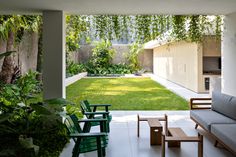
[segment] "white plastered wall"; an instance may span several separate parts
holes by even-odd
[[[183,86],[193,91],[198,92],[198,72],[199,72],[198,68],[199,68],[198,64],[199,49],[198,44],[194,43],[188,43],[183,41],[181,42],[177,42],[160,46],[154,49],[153,57],[154,73],[154,74]]]
[[[223,33],[222,50],[222,91],[223,93],[231,95],[236,96],[236,13],[234,13],[232,14],[226,15],[224,21],[224,29]]]

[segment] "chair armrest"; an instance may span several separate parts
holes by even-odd
[[[213,99],[209,98],[190,98],[190,108],[191,110],[198,109],[211,109],[211,104],[212,104],[211,100]]]
[[[104,107],[105,111],[108,112],[109,111],[108,107],[112,106],[109,104],[91,104],[90,107],[93,107],[93,112],[97,112],[96,111],[98,107],[101,107],[99,108]]]
[[[102,115],[107,114],[107,115],[111,112],[84,112],[85,115]]]
[[[81,122],[103,122],[108,120],[106,119],[81,119],[77,121],[80,123]]]
[[[71,136],[69,137],[94,137],[105,136],[108,134],[106,133],[74,133],[69,135]]]
[[[108,107],[112,105],[108,104],[92,104],[89,106],[94,107],[104,107],[108,106]]]

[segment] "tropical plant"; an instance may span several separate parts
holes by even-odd
[[[67,77],[69,77],[77,74],[82,72],[86,72],[86,70],[84,64],[77,64],[72,61],[68,61],[66,69],[66,73]]]
[[[24,33],[24,30],[30,30],[34,31],[37,30],[37,24],[39,20],[38,16],[30,16],[12,15],[4,15],[0,17],[0,39],[8,41],[7,42],[6,52],[7,51],[14,51],[15,49],[16,43],[19,43],[21,40]],[[12,82],[12,78],[14,74],[15,71],[13,70],[15,69],[14,58],[12,55],[7,55],[9,56],[4,57],[4,59],[1,72],[0,75],[1,80],[5,83],[10,83]]]
[[[63,124],[60,116],[62,109],[62,107],[71,102],[69,102],[60,98],[56,99],[47,100],[43,102],[33,103],[28,105],[22,104],[7,104],[5,100],[0,101],[1,106],[6,106],[4,107],[9,109],[7,110],[2,107],[0,109],[0,136],[1,140],[0,145],[0,154],[10,155],[9,154],[10,151],[12,156],[35,156],[35,153],[28,154],[29,150],[29,144],[25,143],[25,139],[29,139],[29,137],[34,140],[34,144],[40,147],[39,151],[38,156],[45,157],[57,157],[62,150],[68,139],[65,126]]]
[[[66,48],[67,52],[71,52],[76,51],[79,47],[79,40],[80,42],[82,32],[86,32],[88,28],[88,24],[85,16],[73,15],[67,15],[66,18],[66,25],[67,23],[66,30]]]
[[[32,97],[33,100],[34,96],[33,95],[40,92],[41,91],[41,87],[40,82],[39,83],[36,79],[37,72],[34,72],[30,71],[25,75],[20,77],[15,83],[11,84],[6,84],[2,83],[0,86],[0,93],[3,98],[8,101],[14,104],[22,103],[27,104],[28,104],[28,100],[29,102]]]
[[[143,46],[137,43],[132,43],[134,44],[130,45],[129,49],[129,53],[128,51],[126,58],[127,56],[127,60],[129,61],[130,68],[131,66],[132,71],[136,71],[140,70],[140,66],[139,64],[138,57],[139,53],[143,52]]]
[[[112,45],[110,41],[106,40],[107,41],[103,40],[100,42],[96,42],[95,44],[95,48],[92,49],[92,57],[90,61],[93,65],[94,67],[105,68],[109,67],[111,63],[111,61],[115,52],[115,50],[111,47]]]

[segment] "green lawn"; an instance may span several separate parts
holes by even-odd
[[[188,110],[188,102],[184,99],[178,96],[164,87],[149,78],[84,78],[67,87],[67,99],[77,103],[82,100],[86,99],[90,102],[94,104],[110,104],[112,105],[111,109],[114,110]]]

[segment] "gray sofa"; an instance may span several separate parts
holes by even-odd
[[[195,123],[196,121],[196,129],[198,125],[202,127],[203,129],[207,131],[219,142],[236,155],[236,97],[231,96],[217,92],[213,92],[212,94],[212,98],[194,98],[190,99],[190,106],[191,108],[190,113],[190,117]],[[211,100],[211,103],[205,101],[208,101]]]

